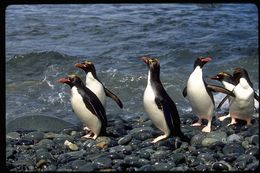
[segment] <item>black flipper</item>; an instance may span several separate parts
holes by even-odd
[[[231,95],[226,95],[222,100],[217,107],[217,109],[220,109],[221,107],[224,103],[230,96]]]
[[[104,88],[106,95],[107,96],[111,98],[117,103],[120,108],[123,108],[123,105],[120,99],[114,94],[105,87]]]
[[[206,86],[210,91],[215,92],[219,92],[230,95],[230,96],[235,97],[235,96],[233,92],[226,89],[220,86],[210,84],[206,84]]]
[[[163,88],[156,86],[158,87],[157,89],[161,90],[162,95],[164,95],[162,99],[161,95],[155,98],[155,102],[158,108],[162,110],[167,124],[171,132],[171,135],[175,136],[179,136],[181,140],[186,142],[190,143],[190,138],[189,138],[182,133],[181,128],[181,124],[178,111],[176,105],[171,99]]]
[[[255,91],[254,93],[254,97],[259,103],[259,96]]]
[[[187,86],[184,87],[186,88],[184,88],[182,93],[185,98],[187,95]]]
[[[93,114],[97,116],[100,120],[102,124],[101,128],[101,132],[99,132],[103,135],[106,134],[107,121],[106,114],[105,110],[102,104],[96,95],[89,89],[85,87],[86,88],[79,88],[78,86],[78,91],[83,98],[83,100],[86,106]]]

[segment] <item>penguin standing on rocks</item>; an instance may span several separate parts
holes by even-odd
[[[211,122],[213,117],[215,106],[215,105],[212,92],[220,92],[234,96],[234,94],[226,89],[222,87],[205,83],[203,76],[202,67],[208,62],[212,60],[210,57],[200,57],[195,60],[194,65],[194,69],[189,78],[186,86],[183,91],[183,95],[184,97],[188,96],[192,109],[193,112],[197,115],[199,119],[196,123],[192,124],[192,126],[200,126],[202,123],[202,119],[204,119],[208,120],[208,122],[207,126],[202,129],[203,132],[210,132],[211,130]]]
[[[120,99],[114,94],[106,88],[98,78],[96,72],[94,64],[90,61],[85,61],[81,63],[76,63],[75,66],[85,71],[86,75],[86,87],[96,94],[96,95],[100,100],[104,107],[106,107],[106,96],[110,97],[111,98],[117,103],[120,108],[123,108],[123,105]]]
[[[220,81],[224,86],[228,90],[233,92],[233,89],[238,85],[239,81],[234,79],[234,78],[231,74],[221,71],[223,72],[220,72],[216,75],[212,77],[211,78],[211,79]],[[229,106],[232,101],[233,97],[230,97],[228,94],[227,96],[223,98],[223,99],[219,104],[217,108],[220,108],[224,102],[225,102],[228,97],[229,101]],[[230,115],[229,113],[228,115],[219,117],[219,120],[222,121],[227,118],[231,116]],[[254,93],[254,97],[259,103],[259,97],[257,93],[255,91]],[[253,85],[249,78],[248,73],[246,72],[244,73],[247,73],[249,83],[252,88],[253,88]]]
[[[69,85],[71,89],[71,103],[73,110],[80,120],[84,122],[85,124],[84,131],[85,129],[88,133],[84,136],[82,137],[93,139],[95,140],[99,135],[105,135],[106,133],[107,120],[105,110],[102,104],[98,98],[91,90],[86,87],[85,86],[81,79],[76,75],[69,75],[66,77],[62,78],[58,80],[60,83],[65,83]]]
[[[148,80],[146,88],[144,93],[143,100],[144,108],[154,125],[164,133],[163,135],[159,136],[152,141],[153,144],[168,137],[171,135],[175,136],[179,136],[182,141],[190,142],[190,139],[183,134],[181,130],[181,124],[177,108],[175,104],[166,92],[160,80],[160,65],[158,59],[146,56],[142,56],[144,57],[140,57],[149,68],[148,75]]]
[[[235,68],[234,72],[233,73],[233,77],[234,79],[238,84],[234,87],[233,92],[235,94],[235,98],[232,99],[230,105],[229,109],[229,113],[231,117],[231,123],[227,125],[237,124],[236,123],[236,119],[246,120],[248,126],[249,124],[250,126],[251,122],[252,116],[254,112],[254,99],[255,93],[253,87],[253,85],[249,78],[249,76],[246,70],[242,68]]]
[[[227,90],[232,91],[233,91],[234,88],[237,84],[238,83],[234,80],[232,75],[226,72],[222,72],[224,71],[220,72],[215,76],[211,77],[211,79],[220,81],[224,86]],[[231,97],[228,95],[226,95],[219,104],[217,108],[217,109],[221,108],[221,107],[228,98],[229,101],[229,105],[233,97]],[[227,114],[229,115],[219,117],[217,118],[221,121],[224,121],[225,119],[230,117],[230,114]]]

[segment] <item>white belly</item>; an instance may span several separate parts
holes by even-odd
[[[155,103],[154,98],[155,100],[155,95],[153,91],[151,86],[149,85],[147,85],[146,90],[145,89],[143,100],[144,108],[148,115],[151,120],[155,126],[166,134],[170,134],[170,131],[166,123],[163,112],[162,111],[158,109],[157,105]]]
[[[214,111],[214,106],[213,102],[211,98],[208,94],[204,85],[202,78],[200,79],[195,78],[191,76],[188,81],[187,84],[187,95],[191,105],[193,113],[197,115],[199,118],[206,119],[211,119],[213,115]]]
[[[230,113],[231,117],[237,118],[242,120],[247,118],[253,115],[254,111],[254,92],[252,88],[249,88],[245,89],[238,84],[235,88],[234,90],[235,98],[233,98],[230,104]]]
[[[84,103],[82,98],[78,92],[76,87],[72,87],[71,92],[71,104],[73,109],[75,113],[82,122],[96,134],[98,135],[100,133],[101,127],[101,122],[97,117],[97,116],[91,113],[86,107]]]
[[[99,99],[104,107],[105,109],[106,103],[106,96],[103,85],[97,80],[93,77],[91,77],[87,76],[86,79],[86,87],[90,89]]]

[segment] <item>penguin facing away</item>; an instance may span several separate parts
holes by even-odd
[[[89,138],[94,140],[100,135],[105,135],[106,133],[107,120],[105,110],[102,104],[98,98],[91,90],[86,87],[80,78],[76,75],[68,75],[67,77],[61,78],[57,81],[59,82],[64,84],[64,83],[69,85],[71,89],[71,102],[72,108],[77,117],[85,124],[84,130],[86,130],[87,134],[82,137]]]
[[[197,115],[199,119],[197,123],[192,124],[192,126],[200,126],[202,123],[202,119],[204,119],[208,120],[208,122],[207,126],[202,129],[203,132],[210,132],[211,130],[211,122],[214,114],[215,104],[212,92],[220,92],[234,96],[234,94],[226,89],[222,87],[214,85],[208,84],[204,81],[203,76],[202,67],[208,62],[212,60],[210,57],[200,57],[195,60],[194,65],[194,69],[189,78],[187,82],[187,86],[185,87],[183,91],[183,95],[184,97],[188,96],[188,99],[191,105],[193,113]]]
[[[232,99],[231,103],[230,104],[229,113],[231,117],[231,123],[227,125],[237,124],[236,123],[236,119],[246,120],[248,126],[249,124],[250,126],[251,122],[252,116],[254,112],[254,98],[255,92],[254,92],[252,83],[249,78],[249,76],[246,70],[242,68],[235,68],[233,75],[234,80],[238,83],[234,88],[233,91],[236,97]]]
[[[146,88],[144,92],[143,100],[144,108],[154,125],[164,133],[164,134],[155,138],[151,143],[155,143],[168,137],[171,135],[175,136],[179,136],[182,141],[190,142],[190,139],[183,134],[181,130],[180,124],[181,124],[177,108],[175,104],[166,92],[160,80],[160,67],[159,60],[155,58],[146,56],[143,56],[139,58],[147,65],[149,69],[148,74],[148,79]]]
[[[123,108],[123,105],[120,99],[103,85],[101,81],[99,80],[97,76],[96,71],[94,64],[90,61],[87,60],[81,63],[76,63],[75,66],[85,71],[86,75],[86,87],[96,94],[96,95],[100,100],[104,107],[106,107],[106,97],[109,97],[113,99],[117,104],[120,108]]]

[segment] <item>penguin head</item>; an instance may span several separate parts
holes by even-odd
[[[212,57],[200,57],[196,59],[194,63],[194,70],[198,65],[201,69],[204,65],[205,64],[213,59],[210,58]]]
[[[66,77],[61,78],[57,81],[61,83],[65,83],[68,84],[72,89],[72,87],[78,85],[82,85],[82,83],[84,87],[84,85],[82,81],[79,76],[72,74],[74,75],[69,75]]]
[[[87,60],[81,63],[76,63],[74,66],[79,68],[85,71],[85,73],[92,72],[94,74],[96,74],[95,66],[94,65],[91,61]]]
[[[233,76],[230,74],[226,72],[222,72],[224,71],[220,72],[215,76],[211,77],[211,79],[221,81],[228,81],[233,80]]]
[[[143,56],[139,58],[144,61],[145,65],[146,63],[147,65],[149,69],[149,70],[154,71],[155,71],[160,69],[160,64],[158,59],[153,57],[146,56]]]
[[[249,84],[252,88],[253,85],[249,78],[248,72],[243,68],[240,68],[238,67],[234,69],[233,76],[234,79],[238,84],[240,80],[240,78],[244,78]]]

